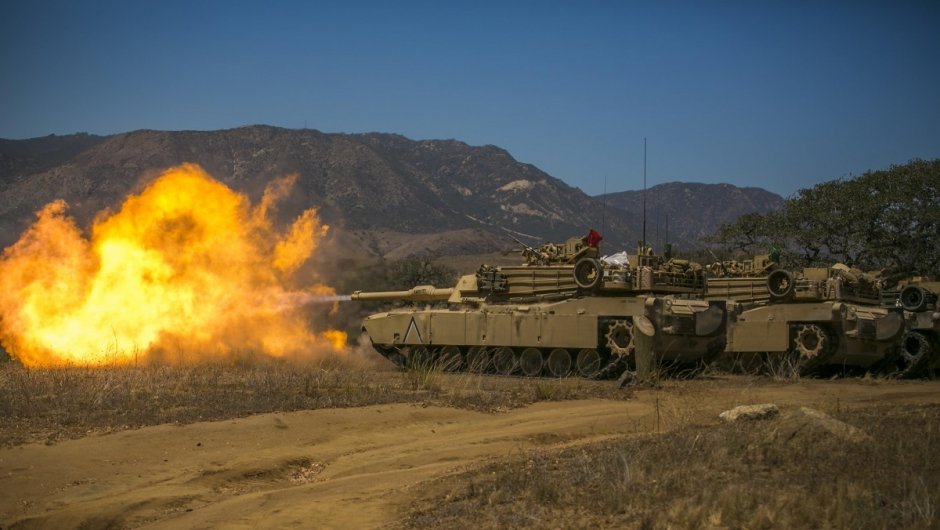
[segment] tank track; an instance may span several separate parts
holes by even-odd
[[[905,345],[909,351],[899,351],[893,356],[870,368],[871,372],[891,377],[908,379],[922,377],[932,373],[931,366],[940,363],[940,341],[928,335],[912,332],[905,335]],[[764,359],[761,368],[762,372],[779,375],[781,371],[779,364],[789,358],[790,369],[798,376],[831,375],[825,371],[826,367],[815,362],[819,357],[824,357],[826,342],[830,337],[816,332],[816,328],[800,327],[790,351],[785,353],[778,360]],[[631,355],[619,355],[602,352],[600,359],[608,361],[591,374],[582,374],[573,365],[568,375],[594,380],[617,380],[621,387],[632,384],[636,378],[636,371]],[[689,377],[703,370],[705,366],[720,356],[723,350],[720,341],[715,341],[709,348],[709,353],[697,363],[662,368],[682,377]],[[408,347],[402,348],[389,345],[373,344],[374,349],[400,369],[408,369],[413,352],[408,351]],[[435,348],[429,352],[425,351],[422,358],[433,360],[441,348]],[[478,372],[497,374],[492,358],[485,369]],[[445,368],[446,371],[470,371],[465,358],[463,364],[457,369]],[[553,378],[544,368],[540,375],[523,376]],[[522,376],[518,367],[505,375]]]
[[[620,356],[614,356],[610,361],[589,378],[596,380],[602,380],[619,378],[628,368],[625,358]]]

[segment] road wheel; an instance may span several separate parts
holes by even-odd
[[[450,345],[442,348],[438,359],[441,368],[446,372],[453,372],[460,371],[463,366],[463,361],[460,348],[456,346]]]
[[[496,372],[503,375],[511,375],[518,367],[518,361],[515,354],[511,348],[507,347],[500,347],[494,352],[493,362]]]
[[[408,355],[408,366],[412,368],[425,368],[429,366],[433,360],[431,352],[427,347],[421,346],[414,346],[409,348]]]
[[[478,346],[468,348],[466,359],[468,369],[472,372],[483,373],[491,369],[492,365],[491,353],[487,348]]]
[[[544,362],[541,351],[538,348],[525,348],[521,354],[519,360],[519,365],[524,375],[531,377],[535,377],[541,374]]]
[[[600,369],[601,359],[599,353],[593,349],[582,349],[579,353],[576,361],[576,365],[579,375],[586,377],[591,377],[597,374]]]
[[[560,378],[568,375],[571,369],[572,361],[571,355],[567,350],[558,348],[551,351],[546,363],[548,371],[552,376]]]

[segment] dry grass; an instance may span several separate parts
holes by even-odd
[[[489,528],[530,527],[577,528],[600,527],[649,528],[940,528],[940,458],[935,457],[940,435],[940,406],[882,407],[825,410],[872,435],[873,443],[855,444],[827,436],[778,437],[779,420],[728,426],[701,426],[701,394],[722,381],[673,382],[666,380],[653,389],[669,397],[655,400],[652,433],[599,444],[558,449],[522,449],[504,458],[412,489],[415,501],[403,524],[407,527]],[[0,444],[8,446],[37,441],[47,442],[149,425],[226,419],[268,412],[371,405],[397,402],[443,405],[495,412],[539,401],[594,397],[628,399],[632,391],[619,390],[612,381],[530,379],[447,373],[434,364],[402,371],[338,362],[312,364],[244,358],[237,362],[198,365],[26,370],[14,363],[0,364]]]
[[[0,447],[39,441],[52,443],[58,440],[158,424],[221,420],[268,412],[363,406],[390,403],[411,403],[434,404],[490,411],[503,410],[543,400],[594,397],[624,399],[630,395],[607,382],[572,380],[541,381],[443,372],[437,366],[425,366],[403,371],[347,362],[302,363],[249,357],[235,362],[179,366],[100,367],[71,367],[27,370],[15,363],[0,363]]]
[[[800,436],[786,440],[776,435],[776,421],[713,427],[686,427],[664,435],[637,437],[616,442],[561,450],[534,450],[440,481],[417,495],[414,511],[405,522],[406,527],[491,528],[584,528],[601,527],[646,528],[940,528],[940,462],[935,453],[940,437],[940,407],[925,406],[912,409],[871,408],[844,412],[839,417],[871,433],[875,442],[855,445],[831,436]]]

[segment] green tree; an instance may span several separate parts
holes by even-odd
[[[735,223],[725,223],[711,236],[707,240],[719,247],[719,255],[737,258],[758,254],[769,253],[773,247],[783,251],[783,259],[793,261],[792,252],[787,252],[788,231],[785,226],[786,220],[783,211],[774,211],[763,214],[757,213],[751,213],[741,216]]]
[[[791,244],[800,253],[804,267],[835,261],[844,263],[850,266],[857,266],[863,263],[870,249],[867,242],[871,237],[871,221],[874,205],[869,192],[859,180],[836,180],[822,183],[812,188],[800,190],[797,195],[786,202],[783,211],[783,227],[788,231]]]
[[[765,246],[767,237],[766,220],[764,215],[755,212],[742,215],[733,223],[725,223],[711,236],[706,239],[710,242],[717,243],[728,251],[746,254],[758,252],[757,248]]]
[[[871,221],[873,226],[868,243],[872,253],[872,264],[902,273],[940,276],[940,159],[930,161],[916,160],[901,166],[892,166],[886,170],[866,173],[858,179],[870,191],[877,206],[872,215]]]
[[[419,285],[433,285],[437,287],[450,287],[457,281],[457,272],[452,268],[437,262],[433,255],[418,255],[404,258],[390,263],[387,270],[387,278],[390,289],[397,290],[409,289]]]
[[[815,266],[841,262],[850,266],[869,269],[886,269],[899,276],[916,274],[940,277],[940,159],[930,161],[918,160],[877,171],[870,171],[856,178],[834,180],[801,190],[786,201],[782,210],[765,214],[749,214],[732,223],[723,225],[709,240],[725,248],[742,253],[757,253],[773,244],[782,251],[784,266]]]

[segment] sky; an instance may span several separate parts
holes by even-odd
[[[389,132],[415,139],[456,139],[472,145],[492,144],[590,194],[643,188],[645,137],[648,186],[677,180],[762,187],[785,196],[817,183],[940,154],[940,1],[749,1],[407,1],[93,1],[3,0],[0,4],[0,138],[15,139],[82,132],[104,135],[141,129],[214,130],[256,124],[344,133]]]

